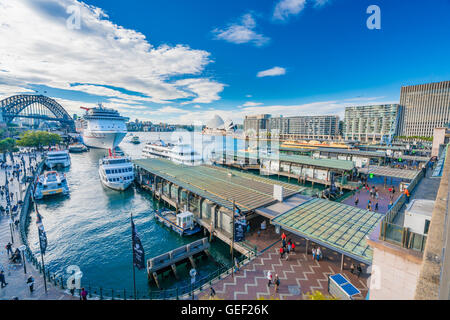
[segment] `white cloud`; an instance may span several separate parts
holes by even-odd
[[[210,79],[193,77],[202,74],[206,65],[212,62],[209,52],[193,49],[186,45],[164,45],[153,47],[142,33],[116,25],[100,9],[76,0],[0,0],[0,43],[7,44],[0,46],[0,68],[3,82],[10,83],[14,82],[16,86],[25,88],[29,84],[45,85],[55,88],[77,90],[89,93],[105,94],[111,96],[122,97],[127,100],[161,103],[179,99],[195,99],[195,103],[204,103],[220,99],[219,94],[224,86]],[[66,21],[69,17],[66,9],[74,4],[81,9],[81,30],[67,28]],[[172,82],[171,76],[182,77],[196,83],[195,88],[203,86],[208,87],[210,91],[197,90]],[[138,95],[125,95],[115,90],[89,85],[70,87],[73,83],[90,84],[115,87],[138,93]],[[5,90],[0,94],[9,92]]]
[[[286,69],[281,67],[274,67],[272,68],[267,70],[261,71],[257,73],[257,77],[275,76],[283,75],[286,73]]]
[[[187,79],[176,81],[174,85],[183,87],[187,91],[196,97],[189,102],[185,102],[182,104],[193,103],[210,103],[220,99],[218,94],[223,91],[225,85],[221,83],[207,79]]]
[[[251,107],[263,105],[263,103],[249,102],[247,102],[241,106],[246,107]]]
[[[276,4],[273,15],[273,19],[282,21],[287,19],[289,16],[298,14],[305,8],[306,0],[281,0]]]
[[[314,6],[317,7],[321,7],[325,5],[331,1],[329,0],[314,0]]]
[[[270,38],[258,33],[255,31],[256,25],[256,21],[250,13],[243,15],[238,23],[230,24],[224,29],[214,29],[213,32],[215,35],[215,39],[222,40],[237,44],[251,43],[257,46],[261,46],[269,42]]]
[[[251,94],[247,94],[246,97],[248,98],[252,98],[252,95]]]

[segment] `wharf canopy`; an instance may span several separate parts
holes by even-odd
[[[206,199],[222,207],[233,210],[233,199],[237,207],[244,213],[251,212],[258,208],[270,205],[278,201],[274,197],[274,185],[281,185],[283,188],[283,198],[287,198],[300,192],[304,188],[290,184],[249,174],[217,167],[205,165],[199,166],[188,166],[176,164],[167,160],[159,159],[142,159],[133,161],[138,168],[139,171],[148,176],[155,176],[168,182],[201,198]]]
[[[371,247],[367,244],[366,239],[373,231],[380,222],[383,216],[382,214],[358,208],[344,204],[321,199],[312,199],[289,211],[273,219],[271,223],[295,234],[361,262],[371,264],[373,252]]]

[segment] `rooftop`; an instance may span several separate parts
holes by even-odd
[[[374,212],[357,208],[344,204],[321,199],[312,199],[291,210],[288,212],[279,216],[272,220],[272,224],[277,225],[286,230],[352,258],[366,263],[371,264],[372,256],[373,252],[366,242],[366,238],[375,228],[384,215]]]
[[[371,166],[367,168],[363,168],[359,170],[360,172],[368,174],[372,174],[378,176],[397,178],[409,180],[413,180],[419,172],[418,170],[410,170],[395,168],[387,167],[375,166]]]
[[[283,186],[283,197],[287,198],[305,189],[302,187],[269,179],[254,175],[212,166],[189,166],[176,164],[170,161],[162,159],[142,159],[133,161],[137,166],[145,170],[213,202],[233,211],[233,199],[238,207],[245,213],[277,202],[273,197],[274,189],[274,185],[279,185]]]

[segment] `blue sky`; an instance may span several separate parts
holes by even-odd
[[[399,102],[400,86],[446,80],[450,80],[450,0],[421,1],[417,0],[368,1],[362,0],[244,0],[239,1],[175,0],[157,1],[71,0],[0,0],[0,21],[6,21],[0,28],[0,42],[11,44],[0,48],[0,98],[14,93],[39,91],[57,99],[72,113],[80,113],[79,105],[90,106],[100,101],[132,118],[178,123],[205,122],[216,113],[241,124],[244,114],[266,113],[290,115],[321,114],[343,114],[344,106]],[[381,11],[381,30],[369,30],[365,24],[370,15],[365,12],[370,5],[377,5]]]

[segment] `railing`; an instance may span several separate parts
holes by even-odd
[[[381,223],[380,228],[380,239],[384,241],[398,245],[404,248],[423,252],[427,238],[427,236],[412,232],[408,229],[394,223],[395,219],[405,203],[407,199],[405,194],[403,192],[386,214]],[[424,175],[423,171],[420,171],[411,182],[407,188],[410,194],[411,194]],[[428,162],[424,165],[428,166]]]
[[[136,293],[136,300],[183,300],[194,299],[196,294],[214,285],[218,281],[228,276],[233,272],[234,264],[229,266],[222,266],[215,271],[201,277],[198,277],[194,283],[165,290],[148,290],[144,292],[137,290]],[[107,288],[88,285],[84,287],[88,294],[88,299],[103,300],[131,300],[135,299],[133,290]],[[240,266],[243,266],[250,262],[254,256],[250,253],[250,257],[242,256],[238,259]],[[81,290],[79,289],[71,292],[73,295],[80,296]]]

